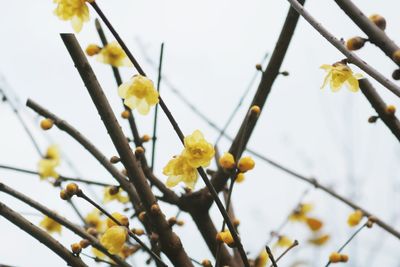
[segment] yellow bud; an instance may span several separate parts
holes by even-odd
[[[97,54],[101,51],[101,47],[98,47],[100,46],[93,44],[91,44],[87,46],[86,50],[86,54],[89,56],[93,56]]]
[[[245,180],[245,176],[244,173],[238,173],[236,178],[235,181],[235,182],[240,183],[244,181]]]
[[[95,228],[91,227],[87,229],[86,232],[91,235],[96,237],[98,234],[98,232]]]
[[[241,172],[245,172],[253,169],[255,165],[255,164],[254,160],[250,157],[244,157],[240,159],[238,163],[238,168]]]
[[[357,50],[361,49],[364,45],[366,41],[367,40],[361,37],[354,37],[346,41],[346,46],[348,50]]]
[[[260,107],[256,105],[253,105],[250,109],[251,112],[256,115],[259,115],[261,111]]]
[[[71,198],[71,195],[64,189],[63,188],[60,192],[60,198],[64,200],[67,200]]]
[[[360,210],[355,210],[354,212],[349,215],[347,222],[348,222],[349,226],[353,227],[359,224],[363,216],[363,212]]]
[[[144,152],[145,152],[143,147],[139,146],[137,148],[136,146],[135,153],[136,156],[140,156],[144,154]]]
[[[130,111],[128,110],[123,110],[125,111],[121,112],[121,117],[124,119],[128,119],[130,116]]]
[[[161,212],[160,208],[158,204],[153,204],[151,207],[151,212],[155,214],[160,214]]]
[[[185,224],[183,220],[177,220],[177,223],[175,223],[179,226],[183,226]]]
[[[67,193],[71,196],[76,195],[79,190],[79,188],[77,184],[75,183],[69,183],[66,187],[66,189],[65,189]]]
[[[217,241],[223,242],[228,245],[228,246],[233,247],[235,242],[229,230],[224,230],[226,231],[220,232],[218,233],[216,237]]]
[[[338,253],[336,252],[332,252],[334,253],[331,253],[329,257],[329,261],[333,263],[337,263],[341,261],[341,255]]]
[[[398,50],[396,50],[392,55],[392,59],[398,64],[400,64],[400,49]]]
[[[140,236],[144,234],[145,233],[143,229],[138,229],[134,228],[130,231],[136,235]]]
[[[234,157],[231,153],[227,152],[226,151],[219,159],[219,163],[222,168],[229,170],[234,168],[236,164],[235,161]]]
[[[145,134],[146,135],[143,135],[141,139],[143,143],[144,142],[147,142],[151,140],[151,137],[149,135]]]
[[[340,262],[347,262],[349,260],[349,256],[345,254],[341,254],[340,257]]]
[[[140,212],[138,216],[139,220],[143,222],[144,221],[146,216],[146,212],[142,211],[144,212]]]
[[[396,111],[396,107],[393,105],[387,105],[386,109],[386,113],[389,115],[393,116],[394,115]]]
[[[71,245],[71,249],[74,254],[79,254],[82,250],[82,248],[80,244],[78,243],[74,243]]]
[[[369,18],[372,22],[382,30],[384,31],[386,28],[386,22],[385,18],[380,15],[376,14],[374,14],[369,17]]]
[[[52,128],[54,124],[53,120],[49,119],[43,119],[40,123],[40,127],[44,130],[48,130]]]
[[[82,248],[86,248],[91,244],[90,241],[86,239],[82,239],[79,243]]]
[[[211,261],[207,259],[206,259],[202,261],[201,264],[203,267],[212,267]]]

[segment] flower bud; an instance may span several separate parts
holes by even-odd
[[[389,115],[394,116],[394,115],[396,111],[396,107],[393,105],[387,105],[386,109],[386,113]]]
[[[256,114],[254,115],[259,115],[261,111],[260,107],[256,105],[253,105],[250,109],[251,113]]]
[[[206,259],[202,261],[201,264],[203,267],[212,267],[211,261],[207,259]]]
[[[385,18],[380,15],[376,14],[374,14],[369,17],[369,18],[372,22],[382,30],[384,31],[386,28],[386,22]]]
[[[346,45],[347,49],[352,51],[361,49],[364,45],[366,41],[366,39],[361,37],[354,37],[347,40]]]
[[[144,212],[140,212],[138,216],[139,220],[143,222],[144,221],[146,216],[146,212],[142,211]]]
[[[245,176],[244,173],[238,173],[236,177],[235,182],[240,183],[244,181],[245,180]]]
[[[40,123],[40,127],[44,130],[48,130],[52,128],[54,124],[53,120],[49,119],[43,119]]]
[[[90,241],[86,239],[82,239],[79,243],[82,248],[86,248],[91,244]]]
[[[101,51],[101,47],[98,47],[100,46],[93,44],[89,44],[91,45],[88,45],[85,51],[88,56],[93,56],[97,54]]]
[[[71,195],[64,189],[63,188],[60,192],[60,198],[64,200],[67,200],[71,198]]]
[[[341,255],[338,253],[336,252],[332,252],[334,253],[331,253],[329,257],[329,261],[333,263],[337,263],[341,261]]]
[[[75,183],[69,183],[66,188],[67,189],[65,189],[67,193],[71,196],[76,195],[79,190],[79,188],[77,184]]]
[[[400,80],[400,69],[395,69],[397,70],[394,70],[392,74],[392,78],[395,80]]]
[[[392,59],[398,64],[400,64],[400,49],[398,50],[396,50],[392,55]]]
[[[144,234],[145,233],[143,229],[138,229],[134,228],[130,230],[132,231],[131,232],[138,236],[140,236]]]
[[[262,65],[261,64],[257,64],[255,65],[256,69],[256,70],[261,71],[262,71]]]
[[[147,142],[151,140],[151,137],[149,135],[145,134],[146,135],[143,135],[141,139],[143,143],[144,142]]]
[[[368,118],[368,122],[371,123],[375,123],[379,118],[379,116],[371,116]]]
[[[255,165],[255,164],[254,160],[250,157],[244,157],[240,159],[238,163],[238,168],[241,172],[245,172],[253,169]]]
[[[79,254],[82,250],[82,248],[80,244],[78,243],[74,243],[71,245],[71,249],[74,254]]]
[[[121,117],[124,119],[128,119],[130,116],[130,111],[126,109],[125,110],[121,112]]]
[[[110,158],[110,162],[113,164],[117,164],[116,163],[120,162],[120,158],[117,156],[113,156]]]
[[[108,188],[110,196],[111,195],[115,195],[119,193],[120,189],[120,187],[118,186],[112,186]]]
[[[137,147],[136,147],[135,151],[135,155],[138,157],[143,155],[144,153],[145,152],[143,147],[139,146]]]
[[[234,156],[231,153],[227,152],[226,151],[219,159],[219,163],[221,167],[225,169],[230,170],[234,168],[235,168],[236,163],[235,162]]]
[[[341,254],[340,257],[340,262],[347,262],[349,260],[349,256],[345,254]]]

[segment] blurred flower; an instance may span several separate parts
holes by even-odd
[[[286,248],[284,247],[288,247],[292,245],[293,243],[293,241],[289,238],[286,236],[282,235],[281,237],[280,235],[275,245],[276,246]]]
[[[232,235],[230,231],[228,230],[224,230],[226,231],[220,232],[217,235],[217,240],[223,242],[229,246],[231,246],[231,248],[234,244],[235,243]]]
[[[98,232],[103,232],[105,227],[104,222],[101,218],[101,214],[99,210],[97,209],[93,209],[93,211],[87,214],[86,218],[85,216],[85,221],[90,227],[94,227]]]
[[[261,253],[258,256],[255,261],[255,267],[266,267],[269,260],[269,256],[266,250],[267,249],[263,249]]]
[[[109,43],[104,47],[101,49],[97,56],[97,60],[103,63],[113,65],[111,66],[118,67],[126,66],[128,67],[132,66],[132,63],[124,51],[121,47],[118,42],[114,41]]]
[[[198,178],[198,174],[196,169],[189,165],[186,158],[182,156],[177,156],[169,161],[167,165],[163,168],[163,174],[169,177],[168,178],[166,184],[168,187],[172,187],[176,186],[179,182],[184,182],[188,188],[193,189],[196,183]]]
[[[62,230],[62,228],[61,224],[60,224],[49,217],[47,216],[46,215],[42,221],[41,221],[39,225],[43,228],[49,233],[53,233],[56,232],[60,234]]]
[[[301,203],[292,213],[289,217],[289,220],[294,221],[306,221],[307,217],[307,214],[313,209],[313,205],[308,203]]]
[[[360,210],[355,210],[354,212],[349,215],[347,222],[350,227],[353,227],[358,225],[363,217],[363,212]]]
[[[100,259],[104,259],[103,260],[107,258],[107,256],[102,252],[94,247],[92,247],[91,252],[92,250],[92,254],[96,257]]]
[[[84,22],[89,21],[89,10],[85,0],[54,0],[57,6],[54,12],[61,20],[70,20],[73,28],[76,33],[80,32],[82,28]]]
[[[308,242],[312,244],[317,246],[321,246],[325,244],[326,244],[327,240],[328,242],[330,238],[330,235],[326,234],[323,235],[319,236],[318,236],[314,238],[309,239]]]
[[[189,165],[195,168],[201,167],[207,167],[209,164],[215,153],[213,145],[206,141],[202,133],[198,129],[191,134],[185,137],[184,140],[184,144],[185,148],[183,152],[182,151],[182,156],[186,158]]]
[[[314,231],[318,231],[323,225],[322,221],[318,219],[310,217],[309,216],[306,220],[306,223],[311,230]]]
[[[114,187],[110,186],[109,187],[105,187],[104,190],[103,202],[106,203],[115,200],[121,203],[126,203],[129,201],[129,197],[128,196],[123,194],[125,192],[120,188],[119,187],[117,193],[113,194],[109,191]]]
[[[137,108],[138,112],[143,115],[149,114],[150,107],[156,105],[159,101],[159,95],[157,91],[154,86],[153,82],[149,79],[140,75],[136,75],[128,81],[122,84],[118,89],[119,96],[124,99],[124,104],[130,108],[133,109]]]
[[[329,81],[332,92],[336,92],[345,84],[350,91],[355,92],[359,91],[359,84],[358,79],[362,77],[360,74],[353,74],[353,71],[345,64],[341,62],[337,62],[336,64],[330,65],[325,64],[320,67],[321,68],[328,72],[325,78],[321,89],[325,87]]]
[[[120,226],[112,226],[111,228],[107,229],[105,233],[101,236],[100,241],[101,244],[112,254],[117,254],[121,252],[123,248],[126,241],[127,235],[128,233],[126,227]]]
[[[130,223],[129,222],[128,218],[124,215],[121,214],[117,212],[115,212],[110,215],[123,225],[126,226]],[[106,221],[107,228],[110,228],[114,226],[117,226],[117,223],[113,220],[111,218],[107,218]]]
[[[39,161],[38,166],[38,171],[39,175],[42,180],[49,177],[58,178],[59,174],[55,171],[55,169],[60,163],[60,153],[57,145],[51,145],[47,150],[45,156]]]

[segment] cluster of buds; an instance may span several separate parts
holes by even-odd
[[[77,194],[80,190],[77,184],[75,183],[69,183],[66,187],[66,188],[61,190],[60,193],[60,198],[64,200],[68,200],[69,199],[73,196]]]
[[[244,173],[248,171],[253,169],[255,167],[255,163],[253,159],[250,157],[242,157],[236,164],[234,157],[231,153],[227,152],[226,151],[219,159],[219,165],[224,169],[231,172],[236,170],[236,174],[235,181],[237,182],[241,182],[245,179]]]
[[[337,263],[342,262],[344,263],[348,261],[349,260],[349,256],[345,254],[343,254],[336,252],[332,252],[334,253],[331,253],[329,257],[329,261],[332,263]]]

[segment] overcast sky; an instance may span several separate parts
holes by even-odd
[[[346,88],[337,93],[320,89],[325,73],[318,67],[344,58],[301,18],[282,69],[289,71],[290,76],[277,79],[249,144],[251,148],[305,175],[312,176],[363,206],[400,230],[399,190],[400,186],[399,167],[400,151],[398,142],[381,121],[372,125],[367,123],[368,116],[375,114],[362,94],[349,92]],[[221,126],[225,123],[255,71],[254,65],[260,61],[265,53],[272,52],[289,6],[288,2],[283,0],[157,1],[128,0],[110,1],[97,1],[150,77],[156,80],[157,73],[154,67],[146,61],[146,56],[157,62],[161,42],[165,42],[164,76],[205,115]],[[75,126],[108,156],[115,155],[115,150],[82,82],[58,34],[72,31],[70,23],[59,20],[53,13],[55,5],[52,1],[12,1],[0,0],[0,73],[4,78],[2,88],[20,99],[20,111],[32,130],[44,151],[50,140],[40,132],[34,122],[35,114],[23,106],[27,98],[32,98]],[[241,224],[240,231],[245,247],[253,257],[262,247],[272,230],[276,229],[297,202],[299,197],[308,186],[267,164],[257,160],[255,170],[248,174],[245,182],[235,187],[233,205]],[[339,248],[352,232],[346,225],[346,219],[351,209],[320,191],[311,190],[306,199],[317,206],[313,214],[325,221],[324,230],[333,236],[326,247],[318,252],[305,245],[309,234],[306,228],[290,224],[283,232],[304,244],[285,257],[282,264],[288,266],[298,260],[306,261],[308,266],[323,266],[330,252]],[[45,247],[4,219],[0,217],[0,263],[18,266],[64,266],[63,262]],[[351,259],[347,266],[400,266],[398,255],[400,251],[399,241],[377,227],[361,233],[347,250]],[[35,169],[39,157],[8,105],[0,104],[1,137],[0,142],[0,163],[31,169]],[[66,204],[58,198],[58,191],[36,177],[0,170],[0,180],[31,196],[74,221],[79,220]],[[108,182],[113,181],[102,167],[83,149],[63,132],[53,128],[49,134],[85,178]],[[364,36],[333,1],[309,0],[306,5],[308,10],[337,37],[348,38],[357,35]],[[165,83],[161,85],[161,94],[185,133],[200,129],[209,141],[214,141],[219,134],[186,106]],[[395,0],[377,1],[359,1],[354,1],[366,14],[379,13],[387,19],[387,33],[399,44],[399,18],[400,2]],[[162,168],[171,156],[182,151],[180,143],[164,115],[160,115],[156,173],[163,181]],[[186,227],[176,229],[190,255],[198,261],[211,256],[189,217],[185,215]],[[117,115],[122,111],[110,67],[89,59]],[[396,66],[373,45],[367,44],[358,54],[385,75],[389,77]],[[94,27],[95,12],[91,9],[91,20],[76,37],[82,46],[100,42]],[[231,136],[235,134],[255,90],[254,86],[228,131]],[[135,113],[141,133],[152,133],[152,115],[144,117]],[[0,193],[0,200],[20,212],[33,212],[29,207]],[[374,81],[377,89],[389,104],[400,104],[397,98]],[[80,239],[64,229],[60,241],[67,246]],[[64,161],[60,171],[66,175],[78,175]],[[128,68],[121,71],[125,80],[136,71]],[[173,216],[176,212],[175,208],[165,207],[166,216]],[[227,150],[230,143],[225,140],[220,145],[221,152]],[[76,200],[83,212],[89,211],[90,207]],[[212,210],[218,226],[221,220],[217,212]],[[29,215],[28,218],[37,223],[42,218]],[[140,256],[136,260],[138,267],[145,257]],[[121,207],[111,205],[106,208],[113,211]],[[84,258],[90,266],[95,265],[90,259]],[[126,122],[120,121],[126,130]],[[197,188],[204,186],[200,181]]]

